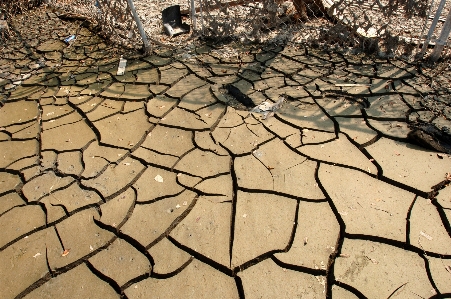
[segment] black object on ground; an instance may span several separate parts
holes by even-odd
[[[444,153],[451,154],[451,135],[445,130],[437,128],[436,126],[430,123],[423,123],[419,122],[417,123],[409,125],[412,129],[407,136],[410,140],[419,145],[426,148],[433,150],[439,151]]]
[[[163,26],[166,33],[167,34],[172,37],[185,33],[190,33],[190,27],[187,23],[182,23],[181,14],[179,5],[174,5],[163,10],[162,13]]]
[[[230,84],[228,84],[224,86],[224,89],[226,89],[228,93],[234,97],[234,98],[245,106],[249,108],[252,108],[256,106],[253,102],[251,98],[250,98],[245,94],[241,92],[238,88]]]

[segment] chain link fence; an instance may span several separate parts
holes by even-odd
[[[83,19],[96,26],[101,34],[114,42],[128,47],[141,48],[148,38],[153,46],[179,48],[195,42],[197,38],[208,38],[222,41],[230,39],[246,43],[256,42],[263,43],[290,43],[296,45],[313,44],[331,49],[354,52],[363,51],[376,53],[382,56],[403,56],[409,58],[428,56],[432,51],[432,47],[439,41],[441,57],[451,56],[449,33],[443,32],[448,18],[451,27],[450,1],[441,0],[243,0],[72,0],[44,0],[60,17]],[[163,9],[179,4],[181,13],[181,21],[190,26],[190,33],[171,37],[165,33],[162,18]],[[133,12],[135,7],[137,15],[134,19]]]
[[[425,0],[312,0],[298,0],[288,1],[266,0],[256,1],[198,0],[199,7],[196,11],[196,21],[200,23],[199,30],[203,36],[219,37],[234,36],[244,41],[273,42],[290,42],[298,45],[307,42],[344,49],[349,48],[377,53],[388,56],[414,56],[425,40],[425,31],[430,27],[435,13],[439,7],[438,1],[429,2]],[[438,21],[429,38],[430,45],[434,46],[450,11],[451,3],[446,3],[438,15]],[[449,54],[449,33],[445,41],[445,56]]]

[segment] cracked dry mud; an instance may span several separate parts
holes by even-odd
[[[53,14],[38,11],[14,24],[23,41],[9,42],[2,51],[0,78],[0,281],[2,298],[389,298],[443,298],[451,296],[451,186],[440,190],[436,198],[428,198],[431,187],[443,181],[451,166],[451,157],[409,144],[407,122],[417,118],[448,127],[450,94],[440,94],[426,84],[430,78],[408,63],[328,53],[313,49],[254,46],[240,49],[240,58],[221,58],[207,45],[193,49],[194,60],[176,60],[169,51],[156,51],[152,56],[129,58],[125,76],[116,76],[119,57],[114,48],[77,24],[60,21]],[[257,103],[286,94],[290,99],[274,116],[264,120],[257,114],[249,114],[216,89],[221,83],[232,83]],[[423,97],[435,95],[443,107],[440,117],[423,105]],[[69,48],[59,40],[77,30],[77,40]]]

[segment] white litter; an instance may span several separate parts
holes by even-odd
[[[266,101],[258,105],[250,110],[250,113],[254,112],[255,113],[262,113],[263,115],[263,119],[266,119],[274,115],[274,114],[277,110],[281,108],[285,100],[283,97],[280,97],[278,101],[274,103]]]
[[[155,180],[156,181],[162,183],[164,181],[162,177],[159,175],[158,175],[154,178]]]
[[[426,233],[422,231],[420,231],[420,235],[424,237],[429,240],[430,240],[434,239],[429,235]]]
[[[126,67],[127,60],[121,57],[119,63],[118,69],[117,71],[117,75],[120,76],[124,75],[125,71],[125,67]]]

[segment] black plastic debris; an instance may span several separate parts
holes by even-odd
[[[251,98],[250,98],[245,94],[241,92],[238,88],[230,84],[228,84],[224,86],[224,89],[226,89],[228,93],[245,106],[249,108],[252,108],[256,106],[253,102]]]
[[[163,26],[166,33],[167,34],[172,37],[185,33],[190,33],[190,27],[187,23],[182,23],[180,7],[179,5],[174,5],[163,10],[162,13]]]
[[[409,125],[412,129],[407,136],[411,141],[425,148],[449,154],[451,154],[451,135],[448,130],[444,129],[439,129],[434,125],[430,123],[423,123],[419,122],[417,123]]]

